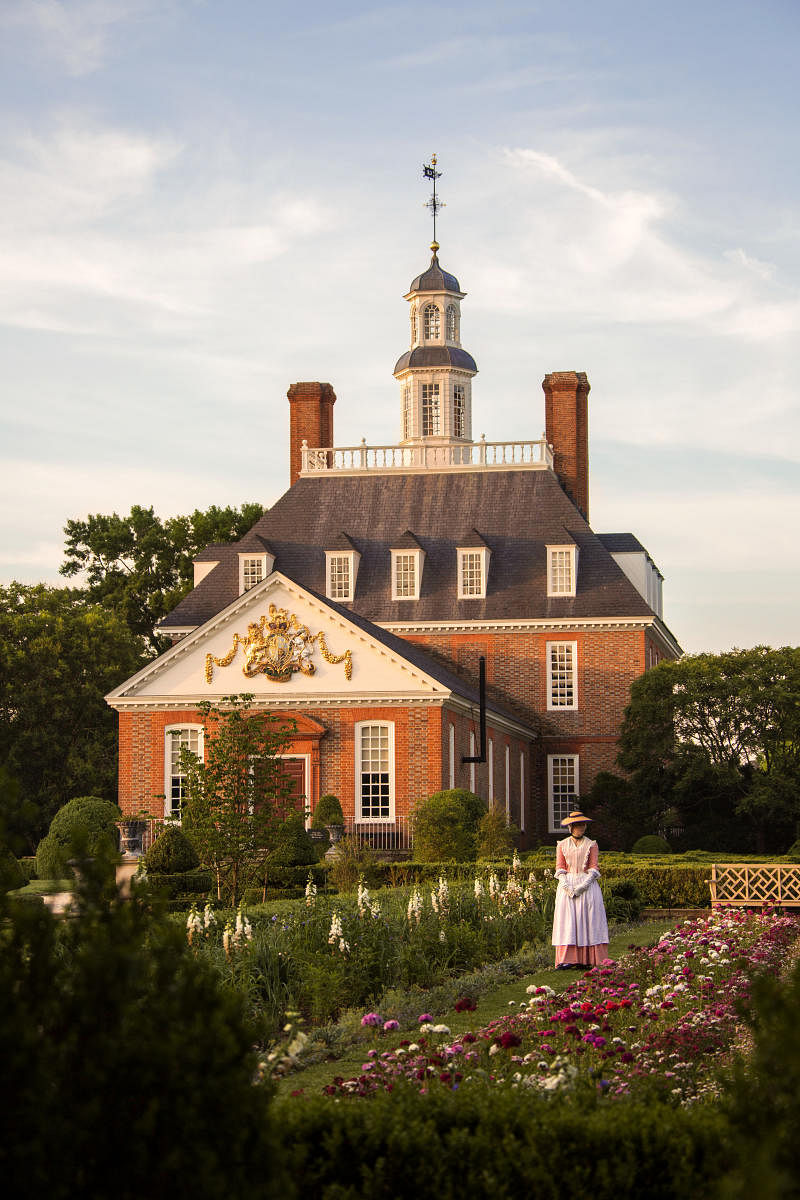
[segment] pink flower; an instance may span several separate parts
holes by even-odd
[[[362,1027],[375,1027],[381,1024],[381,1019],[379,1014],[372,1012],[364,1015],[361,1019],[361,1023]]]
[[[394,1031],[399,1029],[399,1021],[391,1019],[384,1022],[383,1027],[384,1031]]]
[[[418,1018],[418,1023],[429,1023],[433,1021],[433,1016],[428,1013],[422,1013]]]

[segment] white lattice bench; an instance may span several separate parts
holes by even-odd
[[[709,882],[712,908],[731,906],[756,907],[768,905],[776,905],[782,907],[800,907],[800,864],[782,864],[712,864],[712,874]]]

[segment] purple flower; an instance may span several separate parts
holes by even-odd
[[[378,1013],[371,1012],[364,1015],[361,1019],[361,1023],[362,1027],[375,1027],[381,1024],[381,1019]]]
[[[418,1023],[428,1023],[433,1022],[433,1016],[428,1013],[422,1013],[418,1018]]]
[[[399,1021],[391,1019],[384,1022],[383,1027],[384,1031],[394,1031],[399,1029]]]

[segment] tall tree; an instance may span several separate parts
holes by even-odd
[[[141,643],[116,613],[89,600],[85,593],[71,589],[15,584],[0,589],[0,760],[19,787],[8,800],[15,810],[14,831],[34,843],[46,828],[56,810],[73,796],[91,794],[116,799],[117,751],[116,714],[105,704],[104,695],[143,664]],[[32,819],[30,804],[38,807],[38,819]]]
[[[634,682],[621,729],[619,763],[632,774],[633,785],[657,800],[661,813],[673,805],[690,814],[700,799],[710,820],[721,806],[746,817],[762,842],[770,825],[779,824],[785,836],[800,817],[800,649],[762,647],[686,657],[676,662],[663,662]]]
[[[288,744],[294,725],[273,714],[251,708],[252,695],[227,696],[218,708],[206,701],[197,706],[203,716],[204,740],[202,759],[185,748],[181,752],[181,762],[185,777],[185,799],[183,809],[183,827],[193,843],[202,862],[216,873],[218,897],[237,904],[246,876],[263,857],[278,822],[284,818],[291,804],[291,785],[283,771],[280,756]]]
[[[196,510],[188,516],[178,516],[162,521],[151,508],[133,506],[128,516],[91,514],[84,520],[70,520],[65,527],[65,561],[59,571],[68,578],[84,573],[90,599],[110,605],[155,654],[164,649],[167,643],[154,632],[156,625],[192,587],[193,559],[207,544],[231,542],[243,536],[263,513],[262,505],[246,502],[240,508],[211,506],[207,511]]]

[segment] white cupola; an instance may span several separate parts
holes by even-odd
[[[405,298],[410,303],[410,348],[397,362],[393,372],[401,387],[401,444],[437,443],[444,444],[471,442],[471,379],[478,372],[475,360],[461,347],[460,328],[461,318],[460,303],[466,294],[461,291],[458,280],[440,267],[438,259],[439,244],[435,241],[431,244],[432,258],[428,269],[414,279]]]

